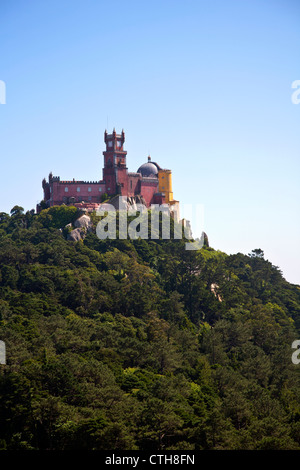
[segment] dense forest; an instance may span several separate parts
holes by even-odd
[[[81,241],[68,240],[68,233],[78,214],[74,207],[61,206],[43,210],[40,214],[25,211],[16,205],[9,214],[0,213],[0,339],[6,343],[7,364],[0,366],[0,450],[171,450],[300,449],[300,366],[292,363],[292,342],[300,337],[300,287],[287,283],[278,267],[265,259],[262,249],[255,249],[248,255],[241,254],[229,255],[215,250],[206,243],[199,251],[187,251],[184,240],[99,239],[95,231],[96,218],[92,215],[94,226]]]

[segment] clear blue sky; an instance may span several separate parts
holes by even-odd
[[[0,0],[0,77],[6,84],[6,105],[0,105],[0,148],[1,164],[0,181],[1,211],[9,212],[16,203],[27,210],[33,208],[42,197],[41,181],[50,171],[64,179],[100,180],[102,175],[104,129],[125,130],[128,168],[133,172],[146,160],[148,154],[163,167],[172,169],[174,196],[183,204],[204,204],[204,227],[212,247],[230,253],[248,253],[255,248],[263,249],[267,259],[280,268],[288,281],[300,284],[300,131],[300,106],[291,102],[292,82],[300,79],[300,0],[212,0],[158,1],[44,0]]]

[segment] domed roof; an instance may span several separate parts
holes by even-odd
[[[148,162],[141,165],[137,171],[137,172],[142,174],[143,177],[157,176],[159,167],[156,163],[152,162],[151,163],[150,155],[148,158]]]

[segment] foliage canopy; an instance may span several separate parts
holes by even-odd
[[[76,243],[67,240],[64,226],[75,221],[77,214],[75,208],[62,206],[44,210],[38,216],[15,205],[10,214],[0,213],[0,339],[7,343],[7,363],[0,371],[0,449],[98,449],[162,450],[173,449],[300,449],[300,418],[299,369],[291,361],[291,343],[300,335],[300,289],[283,278],[280,270],[265,259],[261,249],[253,250],[249,256],[240,253],[230,256],[206,246],[198,251],[186,251],[183,240],[99,240],[94,232],[89,233],[84,240]]]

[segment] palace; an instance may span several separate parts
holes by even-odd
[[[71,205],[88,212],[96,210],[106,201],[113,201],[115,196],[125,196],[130,203],[138,202],[150,208],[152,204],[168,204],[171,213],[177,220],[179,216],[179,202],[173,199],[171,170],[162,168],[148,156],[148,161],[140,166],[136,172],[128,172],[126,157],[127,153],[124,149],[125,135],[123,129],[121,134],[117,134],[114,128],[112,134],[104,133],[104,141],[107,148],[103,151],[104,165],[102,172],[102,180],[96,181],[60,180],[60,176],[54,176],[51,172],[47,182],[44,177],[42,184],[45,199],[37,207],[37,213],[44,207],[50,207],[56,205]]]

